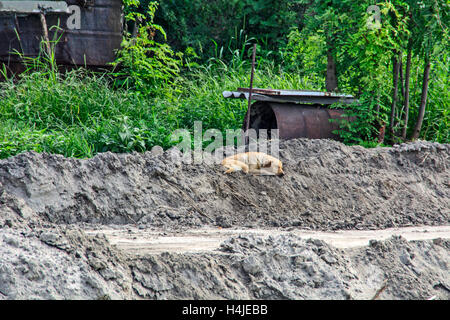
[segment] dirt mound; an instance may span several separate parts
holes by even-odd
[[[339,250],[319,240],[303,240],[293,236],[262,237],[245,236],[231,238],[223,243],[221,250],[224,254],[166,254],[135,260],[132,265],[136,292],[143,297],[157,299],[282,299],[373,299],[378,290],[385,288],[379,298],[384,299],[428,299],[435,296],[441,299],[449,299],[448,282],[448,257],[449,243],[445,241],[434,243],[430,241],[410,243],[401,238],[393,238],[387,241],[375,242],[368,248],[361,248],[350,250]]]
[[[130,277],[130,271],[124,259],[124,254],[112,248],[103,237],[87,237],[81,230],[69,228],[49,227],[42,229],[17,229],[7,227],[0,230],[0,254],[2,258],[0,262],[0,300],[5,299],[101,299],[105,298],[118,299],[125,299],[131,296],[131,284],[125,280]]]
[[[224,175],[220,165],[183,165],[180,152],[173,148],[165,152],[124,154],[105,153],[88,160],[69,159],[56,155],[27,153],[0,162],[0,299],[372,299],[378,291],[380,299],[450,299],[450,288],[448,268],[450,242],[442,239],[409,242],[399,236],[381,241],[372,241],[369,246],[339,249],[319,240],[301,238],[298,234],[309,230],[313,239],[317,231],[385,229],[392,227],[421,226],[444,226],[449,224],[450,192],[450,146],[423,142],[369,150],[359,147],[349,147],[334,141],[301,139],[282,142],[280,156],[284,163],[286,176],[282,177],[247,176],[242,173]],[[203,227],[219,231],[229,227],[242,230],[264,229],[263,235],[246,233],[228,235],[220,246],[204,252],[171,252],[138,254],[115,245],[103,234],[92,235],[90,231],[112,229],[122,234],[131,230],[127,224],[151,238],[157,232],[169,237],[188,230],[198,230]]]
[[[144,154],[119,154],[105,153],[88,160],[67,159],[57,155],[26,153],[0,162],[0,203],[3,208],[3,220],[0,224],[11,223],[18,219],[17,214],[23,218],[38,217],[52,223],[136,224],[157,227],[197,227],[208,225],[227,227],[237,226],[294,227],[327,230],[350,229],[373,229],[417,225],[441,225],[449,222],[450,195],[449,145],[421,142],[389,148],[367,149],[360,147],[349,147],[335,141],[298,139],[282,142],[280,156],[284,163],[286,175],[282,178],[274,177],[248,176],[238,173],[224,176],[222,167],[215,165],[188,165],[180,163],[180,154],[174,148],[159,156],[148,152]]]
[[[304,240],[292,235],[285,235],[272,237],[242,236],[233,237],[223,242],[219,250],[208,253],[164,253],[155,255],[135,256],[123,253],[112,246],[101,236],[88,236],[81,230],[71,227],[56,227],[22,232],[9,228],[0,229],[0,300],[5,299],[372,299],[380,289],[385,288],[380,294],[379,299],[450,299],[448,268],[450,242],[446,240],[408,242],[397,236],[386,241],[374,242],[368,247],[344,250],[335,248],[319,240]]]

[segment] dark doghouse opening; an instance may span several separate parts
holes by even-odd
[[[250,124],[250,128],[256,130],[259,138],[259,130],[264,129],[268,130],[267,134],[269,139],[271,138],[271,130],[278,129],[277,119],[273,110],[268,103],[261,102],[257,102],[252,105],[251,111]]]

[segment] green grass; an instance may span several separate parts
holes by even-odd
[[[171,134],[177,129],[193,130],[195,120],[203,122],[203,130],[218,129],[223,132],[227,129],[241,129],[248,102],[242,100],[224,99],[221,92],[248,86],[250,79],[250,68],[248,62],[226,63],[218,59],[213,59],[206,65],[187,70],[171,84],[164,85],[153,95],[145,95],[137,91],[122,88],[114,89],[113,80],[109,74],[94,74],[81,69],[59,74],[51,69],[40,66],[26,73],[17,81],[9,80],[0,84],[0,158],[6,158],[30,150],[60,154],[68,157],[87,158],[106,151],[117,152],[146,151],[157,145],[168,148],[175,144],[170,139]],[[447,84],[449,79],[440,76],[435,78],[430,89],[428,109],[424,124],[423,137],[429,140],[449,143],[449,116]],[[303,72],[287,71],[266,61],[257,66],[254,87],[272,88],[323,90],[324,79],[306,77]],[[412,121],[415,117],[414,111],[411,115]]]
[[[194,121],[202,121],[204,130],[214,128],[222,131],[241,128],[247,105],[246,101],[226,99],[221,95],[224,90],[234,90],[239,87],[248,86],[250,74],[248,65],[244,64],[235,69],[222,62],[216,61],[206,66],[192,70],[179,77],[173,85],[161,88],[160,93],[152,97],[134,91],[122,89],[112,89],[112,80],[105,74],[93,74],[79,69],[60,75],[40,69],[24,74],[17,83],[10,80],[0,84],[0,158],[6,158],[30,150],[60,154],[69,157],[85,158],[91,157],[100,152],[110,151],[115,152],[146,151],[157,145],[167,148],[175,144],[169,140],[172,132],[177,129],[193,129]],[[294,73],[287,74],[270,64],[258,67],[255,79],[255,86],[294,89],[321,89],[316,80],[298,76]]]

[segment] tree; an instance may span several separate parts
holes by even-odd
[[[389,141],[396,142],[400,139],[407,140],[410,127],[415,129],[411,137],[416,138],[420,136],[422,125],[428,121],[427,112],[428,91],[433,82],[433,68],[438,60],[440,65],[445,65],[443,52],[448,52],[448,16],[450,4],[437,0],[387,0],[379,3],[375,6],[373,1],[353,1],[309,0],[305,18],[305,27],[297,38],[312,39],[316,34],[323,45],[314,46],[323,50],[319,53],[326,61],[322,71],[327,91],[340,90],[359,97],[360,105],[338,107],[351,109],[348,114],[357,117],[354,123],[344,123],[340,132],[345,142],[376,142],[379,133],[384,132],[385,123],[389,123]],[[370,9],[374,7],[382,20],[372,28],[368,22],[374,20]],[[420,74],[416,73],[412,74],[412,69],[421,68]],[[414,94],[416,89],[421,90],[420,98]],[[302,47],[290,43],[290,48]],[[322,64],[322,59],[315,59],[318,63]],[[312,59],[302,59],[307,62]],[[443,100],[442,104],[449,103]],[[445,110],[441,114],[446,115]]]
[[[427,57],[426,60],[424,69],[423,80],[423,85],[422,89],[421,100],[419,110],[417,121],[413,132],[412,139],[414,140],[419,138],[423,122],[427,100],[428,91],[429,85],[429,79],[431,66],[431,62],[429,57]]]
[[[404,88],[405,88],[403,96],[404,96],[404,124],[402,130],[402,139],[406,141],[408,125],[409,118],[410,96],[410,78],[411,74],[412,54],[412,46],[411,37],[408,43],[407,56],[406,68],[405,73]]]
[[[442,46],[448,38],[448,4],[435,0],[421,1],[419,2],[410,0],[409,3],[411,10],[411,31],[415,52],[424,62],[421,98],[417,117],[412,136],[411,138],[414,140],[420,137],[422,127],[426,111],[430,74],[433,59],[438,55],[438,51],[442,50]]]
[[[394,129],[395,123],[395,118],[396,108],[398,97],[399,80],[400,68],[400,53],[396,53],[396,54],[393,58],[393,93],[391,110],[390,121],[390,127],[389,125],[391,137],[395,135]]]
[[[305,14],[304,29],[307,34],[322,34],[326,44],[325,50],[322,54],[327,58],[326,70],[324,70],[325,82],[325,87],[328,92],[339,91],[340,68],[344,65],[339,57],[340,57],[343,48],[342,44],[349,33],[349,29],[354,28],[354,24],[348,22],[353,19],[348,16],[355,12],[354,7],[359,6],[352,1],[347,0],[337,1],[316,0],[302,1],[307,7]]]

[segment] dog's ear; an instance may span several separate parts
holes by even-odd
[[[272,166],[272,161],[270,161],[264,165],[263,168],[268,168]]]

